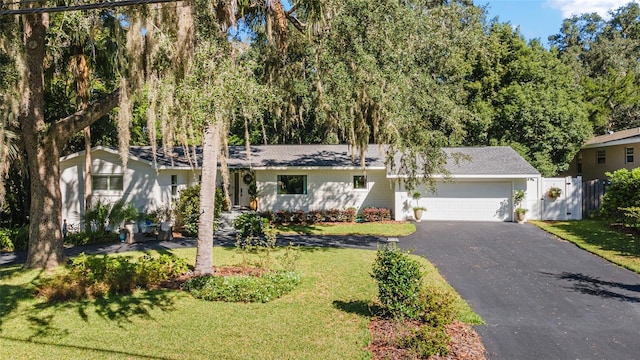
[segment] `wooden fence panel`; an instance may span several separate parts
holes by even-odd
[[[592,180],[583,182],[583,199],[582,203],[583,209],[583,216],[588,216],[590,212],[596,211],[600,209],[602,204],[602,198],[606,190],[605,182],[601,180],[596,179]]]

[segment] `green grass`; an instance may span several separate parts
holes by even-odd
[[[626,268],[640,274],[640,239],[636,236],[624,234],[610,227],[610,221],[602,220],[585,219],[577,221],[529,221],[548,232],[573,243],[581,248],[593,253],[611,262]]]
[[[268,303],[227,303],[198,300],[183,292],[166,290],[140,291],[131,296],[112,296],[103,300],[60,303],[47,303],[33,297],[34,288],[44,274],[37,271],[24,271],[19,266],[0,267],[0,346],[3,358],[18,359],[259,359],[354,359],[369,358],[369,354],[362,349],[369,343],[368,323],[377,293],[375,282],[369,275],[375,256],[374,250],[302,248],[298,268],[302,276],[302,283],[288,295]],[[237,264],[243,259],[234,249],[215,247],[214,258],[218,265]],[[458,318],[466,322],[479,323],[480,319],[473,313],[465,302],[456,295]],[[426,260],[419,258],[425,268],[427,282],[453,291]],[[196,249],[174,250],[175,255],[187,258],[193,263]]]
[[[279,233],[287,234],[329,235],[362,235],[385,236],[408,236],[416,231],[415,224],[408,222],[381,223],[373,222],[371,223],[356,223],[334,224],[297,225],[284,225],[278,226]]]

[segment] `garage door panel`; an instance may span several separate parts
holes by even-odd
[[[428,209],[423,218],[434,220],[460,220],[483,221],[511,221],[511,206],[510,202],[512,186],[510,182],[459,182],[457,183],[442,183],[437,185],[435,193],[429,193],[426,198],[421,199],[420,204]]]

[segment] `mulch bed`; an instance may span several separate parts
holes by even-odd
[[[396,360],[415,359],[415,356],[405,349],[399,348],[397,344],[400,337],[410,334],[413,329],[417,329],[421,324],[418,322],[399,322],[392,320],[379,318],[375,318],[369,323],[369,327],[372,339],[371,343],[367,348],[372,354],[374,360],[381,359]],[[449,354],[446,356],[431,356],[429,360],[486,360],[485,349],[479,336],[471,326],[457,321],[455,321],[446,327],[446,332],[451,338],[449,345]]]

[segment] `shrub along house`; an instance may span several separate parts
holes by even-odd
[[[412,208],[416,202],[404,187],[402,180],[406,175],[392,172],[385,165],[385,150],[377,145],[369,145],[362,167],[358,155],[352,157],[353,148],[347,145],[265,145],[252,147],[249,155],[243,146],[230,146],[228,159],[230,200],[233,206],[248,207],[251,200],[251,184],[255,181],[259,211],[298,210],[302,211],[354,208],[359,212],[368,207],[389,208],[395,220],[413,219]],[[482,147],[477,148],[452,148],[444,149],[451,159],[454,154],[462,154],[470,160],[447,163],[450,179],[436,173],[436,190],[431,192],[422,187],[419,205],[428,208],[421,219],[431,220],[513,221],[512,192],[521,188],[528,194],[522,206],[529,209],[528,218],[540,218],[540,174],[510,147]],[[171,206],[182,189],[197,184],[200,179],[201,148],[192,149],[193,154],[186,156],[181,148],[175,148],[173,155],[157,150],[155,163],[150,147],[130,147],[127,169],[123,167],[117,150],[100,146],[92,148],[92,198],[105,201],[126,200],[145,213],[163,206]],[[79,223],[84,210],[84,151],[61,157],[61,187],[63,199],[63,216],[70,224]],[[218,174],[217,183],[222,184],[222,175]]]

